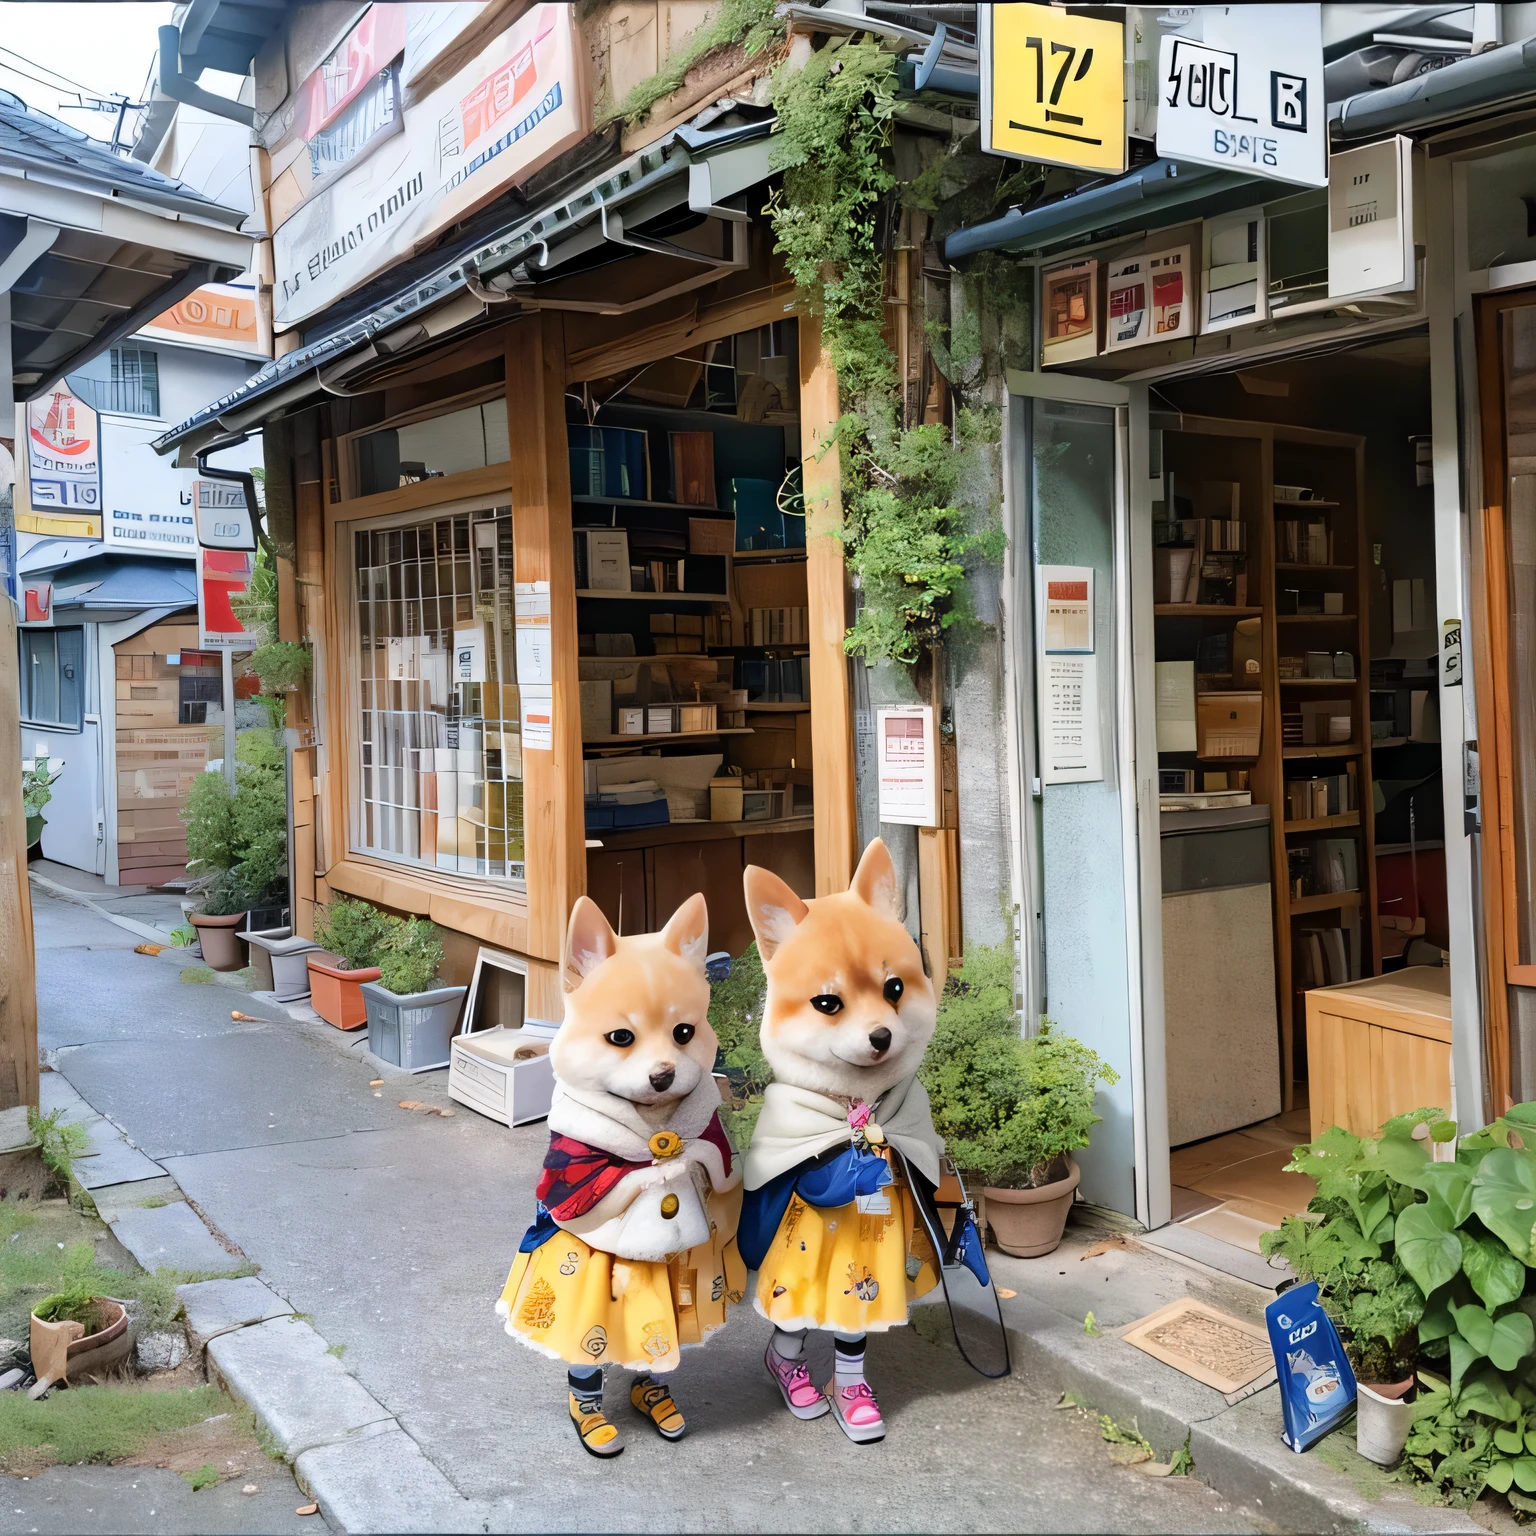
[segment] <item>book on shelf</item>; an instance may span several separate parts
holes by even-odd
[[[1288,878],[1291,898],[1300,899],[1316,895],[1338,895],[1359,891],[1359,870],[1356,843],[1353,838],[1319,838],[1287,848]]]
[[[1334,538],[1327,521],[1321,518],[1311,519],[1287,518],[1277,520],[1276,529],[1277,560],[1282,564],[1303,565],[1328,565],[1333,563]]]
[[[1295,952],[1296,982],[1302,989],[1310,989],[1337,985],[1362,978],[1362,968],[1358,923],[1347,928],[1339,926],[1302,927],[1297,930]]]

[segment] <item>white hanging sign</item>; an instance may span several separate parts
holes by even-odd
[[[223,480],[195,479],[192,495],[198,545],[206,549],[253,551],[258,547],[252,511],[247,504],[243,485]]]
[[[1188,7],[1169,14],[1159,51],[1157,150],[1160,157],[1228,168],[1295,184],[1320,187],[1328,185],[1327,116],[1324,91],[1321,12],[1320,4],[1256,4]]]
[[[877,710],[878,770],[878,806],[880,822],[930,827],[938,826],[938,773],[933,708],[926,705],[905,705]]]

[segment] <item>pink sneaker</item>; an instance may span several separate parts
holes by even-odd
[[[879,1405],[871,1388],[864,1382],[838,1388],[834,1381],[826,1391],[836,1420],[850,1440],[860,1444],[873,1443],[884,1438],[885,1428]]]
[[[778,1354],[770,1340],[764,1359],[766,1366],[779,1388],[789,1410],[797,1419],[810,1420],[824,1415],[830,1409],[827,1399],[811,1380],[805,1358],[788,1359]]]

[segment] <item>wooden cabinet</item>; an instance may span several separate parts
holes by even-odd
[[[1306,1013],[1311,1130],[1314,1137],[1335,1124],[1361,1135],[1374,1134],[1389,1118],[1424,1106],[1451,1110],[1451,1018],[1449,969],[1442,967],[1414,967],[1334,987],[1306,991]]]

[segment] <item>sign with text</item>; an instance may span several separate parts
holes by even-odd
[[[29,503],[34,510],[99,514],[102,507],[100,433],[98,412],[61,386],[28,403],[26,409]]]
[[[885,823],[931,827],[938,826],[938,752],[935,737],[933,708],[926,705],[907,705],[877,710],[878,790],[879,819]]]
[[[274,313],[279,330],[301,323],[449,226],[522,181],[587,134],[590,124],[578,31],[572,6],[547,3],[534,6],[509,28],[487,42],[472,61],[406,113],[403,131],[336,176],[279,226],[274,237],[275,270]]]
[[[248,650],[256,648],[257,638],[246,631],[234,610],[233,602],[245,595],[254,572],[254,558],[246,552],[203,550],[199,552],[198,577],[198,597],[200,648],[206,650]]]
[[[1095,651],[1094,572],[1091,567],[1045,565],[1037,568],[1039,628],[1037,650],[1041,754],[1040,770],[1042,784],[1081,783],[1103,779],[1102,748],[1099,725],[1097,659]]]
[[[982,148],[988,152],[1085,170],[1118,173],[1126,169],[1124,26],[1119,22],[1082,16],[1054,5],[1005,4],[979,6],[982,94]]]
[[[198,545],[205,549],[253,551],[257,548],[254,515],[247,503],[244,486],[238,483],[211,479],[198,479],[193,481],[193,507]]]
[[[194,470],[176,468],[175,456],[158,456],[150,444],[162,427],[115,415],[107,424],[103,478],[105,542],[118,548],[143,552],[173,553],[195,558],[198,546],[193,500]]]
[[[221,351],[236,350],[260,356],[255,290],[248,286],[221,284],[200,287],[142,328],[139,334]]]
[[[1321,7],[1317,4],[1198,6],[1167,13],[1159,49],[1157,151],[1160,157],[1223,167],[1300,185],[1327,186],[1327,114],[1324,94]]]

